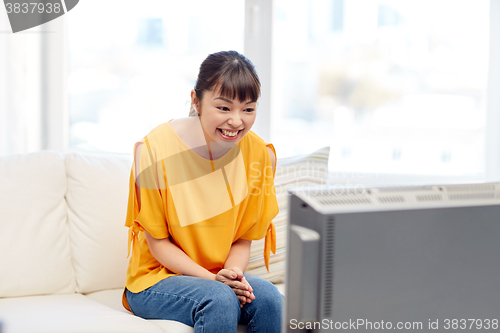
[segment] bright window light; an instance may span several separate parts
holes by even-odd
[[[70,148],[77,149],[131,153],[134,144],[156,126],[171,119],[187,116],[189,111],[190,92],[194,87],[200,64],[210,53],[225,50],[235,50],[243,53],[244,19],[244,0],[190,1],[161,1],[85,0],[78,3],[78,9],[70,13],[68,32],[70,47],[69,91],[70,95]]]
[[[489,39],[489,0],[321,0],[305,1],[275,0],[273,47],[273,88],[271,140],[283,155],[304,153],[327,145],[331,146],[330,171],[433,175],[453,175],[464,176],[484,172],[484,157]]]

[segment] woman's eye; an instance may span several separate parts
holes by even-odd
[[[244,111],[249,113],[254,111],[254,109],[253,108],[244,109],[246,110]]]
[[[223,111],[228,111],[230,110],[226,107],[222,106],[223,107],[219,107],[217,108]]]

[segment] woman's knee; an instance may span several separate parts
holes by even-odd
[[[274,284],[264,279],[254,276],[250,275],[246,275],[247,280],[254,290],[255,297],[260,299],[261,306],[263,305],[269,310],[275,312],[281,312],[283,300],[283,295],[279,291]]]
[[[233,290],[223,283],[214,281],[213,283],[205,283],[204,294],[199,300],[196,308],[194,312],[193,322],[194,320],[195,331],[218,332],[232,332],[236,331],[237,325],[240,318],[239,302]]]
[[[211,294],[206,296],[201,305],[205,308],[210,308],[210,311],[216,312],[225,315],[233,315],[237,316],[240,308],[238,299],[234,291],[228,286],[222,283],[216,282],[220,284],[213,287]]]
[[[259,293],[259,297],[261,300],[261,307],[265,308],[270,313],[272,313],[276,315],[281,315],[283,303],[283,295],[279,292],[277,288],[274,287],[274,289],[271,289],[267,292],[263,293]]]

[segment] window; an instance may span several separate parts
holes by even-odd
[[[76,149],[98,150],[130,153],[134,143],[139,140],[157,125],[173,118],[188,116],[191,92],[194,87],[199,65],[209,53],[230,49],[243,52],[244,18],[244,0],[237,0],[173,2],[157,1],[125,2],[121,0],[87,0],[79,3],[68,19],[69,53],[70,70],[69,77],[70,147]]]
[[[492,110],[500,106],[500,101],[492,92],[500,85],[499,56],[493,56],[497,46],[489,46],[499,38],[490,35],[490,18],[500,11],[500,6],[488,0],[444,0],[428,1],[406,0],[275,0],[271,2],[259,0],[177,2],[173,4],[150,0],[137,5],[131,2],[86,0],[68,17],[70,53],[70,144],[72,148],[129,152],[133,144],[159,123],[188,114],[189,92],[194,85],[199,64],[211,52],[232,49],[245,53],[257,64],[264,90],[271,86],[271,92],[261,99],[260,117],[255,126],[260,134],[274,144],[280,157],[309,152],[320,147],[331,146],[330,171],[351,178],[359,174],[375,175],[379,182],[412,182],[485,180],[488,168],[493,170],[500,150],[500,136],[494,136],[500,123]],[[272,48],[267,47],[268,33],[272,33]],[[121,15],[108,16],[119,7]],[[500,177],[500,171],[491,174]]]
[[[307,152],[327,145],[331,146],[330,167],[331,172],[436,176],[455,176],[459,179],[483,177],[485,165],[485,132],[487,109],[489,34],[489,0],[467,1],[329,0],[297,1],[275,0],[273,39],[273,89],[271,139],[278,151],[287,155]]]

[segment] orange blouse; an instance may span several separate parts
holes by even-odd
[[[215,274],[223,268],[232,244],[238,239],[257,240],[265,237],[264,259],[268,271],[270,252],[276,252],[276,234],[272,219],[278,214],[278,207],[274,185],[274,174],[269,153],[266,147],[270,147],[276,156],[274,146],[250,131],[222,157],[212,160],[204,158],[187,146],[167,122],[156,127],[134,147],[134,154],[141,142],[139,158],[133,164],[130,177],[127,215],[125,224],[129,229],[129,253],[132,244],[132,254],[127,272],[126,289],[137,294],[164,279],[177,274],[170,271],[159,263],[151,254],[143,232],[145,230],[153,237],[159,239],[167,237],[198,264]],[[124,296],[123,301],[125,307],[129,309]],[[140,194],[140,205],[136,195]]]

